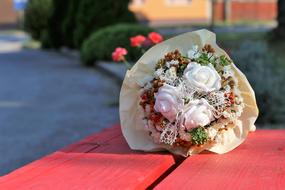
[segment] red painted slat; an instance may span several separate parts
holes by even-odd
[[[159,153],[144,153],[130,150],[122,135],[118,126],[114,128],[87,138],[79,143],[71,146],[55,153],[34,163],[4,177],[0,181],[0,189],[10,190],[11,189],[23,190],[32,189],[38,190],[53,189],[53,190],[94,189],[110,188],[115,189],[143,189],[149,186],[175,163],[172,155]]]
[[[4,182],[10,181],[15,178],[18,178],[16,179],[24,182],[25,181],[34,178],[34,177],[39,175],[54,167],[56,167],[66,161],[70,160],[72,157],[79,156],[79,154],[73,155],[66,159],[63,159],[62,155],[66,154],[64,153],[75,151],[79,153],[84,153],[89,151],[97,147],[97,144],[91,143],[85,143],[86,141],[93,142],[104,143],[105,141],[109,141],[109,140],[121,135],[121,133],[119,129],[119,125],[115,125],[115,126],[105,129],[100,133],[94,134],[78,142],[68,146],[68,147],[64,148],[61,150],[51,154],[39,160],[33,162],[21,168],[16,170],[8,175],[0,178],[0,185]],[[26,175],[28,171],[29,175]]]
[[[202,154],[187,158],[182,164],[159,184],[155,189],[189,189],[193,190],[200,189],[198,190],[205,189],[209,190],[214,189],[224,190],[231,189],[246,189],[251,190],[255,189],[278,190],[285,189],[285,130],[259,130],[250,134],[245,143],[229,153],[221,155],[211,154],[213,153]]]

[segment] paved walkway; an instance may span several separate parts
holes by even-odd
[[[118,109],[114,104],[118,101],[119,87],[108,77],[93,69],[88,69],[78,65],[79,61],[65,57],[55,53],[36,50],[22,50],[18,48],[12,48],[8,46],[9,42],[2,39],[0,42],[0,176],[30,162],[54,151],[64,146],[111,125],[119,122]],[[18,44],[13,41],[12,45]]]

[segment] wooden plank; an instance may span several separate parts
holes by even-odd
[[[11,189],[23,190],[32,189],[45,189],[62,190],[66,189],[70,190],[75,189],[100,189],[104,188],[127,189],[144,189],[154,182],[175,163],[173,156],[169,154],[155,153],[144,153],[130,150],[122,135],[118,126],[110,130],[108,130],[90,137],[80,142],[55,153],[54,154],[21,169],[4,177],[0,181],[0,189],[10,190]]]
[[[189,189],[193,190],[198,189],[205,189],[209,190],[214,189],[246,189],[250,190],[255,189],[278,190],[285,189],[285,130],[260,130],[250,134],[245,143],[240,146],[231,152],[223,155],[218,155],[211,153],[197,155],[188,158],[174,171],[159,184],[155,189]]]
[[[82,140],[77,143],[75,143],[66,147],[61,150],[44,157],[44,158],[40,159],[29,164],[21,168],[16,170],[8,175],[0,178],[0,185],[4,182],[10,181],[15,178],[18,180],[24,181],[30,179],[34,178],[34,177],[39,175],[54,167],[56,167],[66,161],[70,160],[72,157],[79,156],[79,153],[84,153],[89,151],[97,147],[97,144],[87,143],[88,141],[93,142],[103,143],[109,141],[109,140],[121,135],[121,133],[119,129],[119,125],[115,125],[115,126],[105,129],[100,133],[94,134],[89,136]],[[77,155],[73,155],[67,158],[63,159],[63,154],[74,151],[78,152],[78,154]],[[29,175],[25,175],[28,171]]]

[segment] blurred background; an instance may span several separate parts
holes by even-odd
[[[0,176],[12,171],[32,161],[57,150],[88,135],[119,122],[118,109],[118,100],[120,88],[126,69],[122,63],[112,63],[111,55],[114,49],[119,46],[127,48],[129,52],[127,57],[133,64],[141,55],[136,48],[131,48],[129,38],[136,35],[146,35],[152,31],[158,32],[166,39],[182,33],[204,28],[214,31],[217,35],[218,44],[227,51],[234,61],[247,77],[255,91],[260,113],[257,123],[259,129],[268,128],[272,129],[284,128],[285,112],[285,53],[285,0],[117,0],[13,0],[0,0]]]

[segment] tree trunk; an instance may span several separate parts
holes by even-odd
[[[215,6],[216,0],[211,0],[211,16],[210,25],[209,29],[212,31],[214,31],[215,23]]]
[[[278,25],[274,32],[275,38],[280,38],[280,37],[284,39],[285,39],[285,1],[283,0],[278,0],[278,14],[277,19]]]

